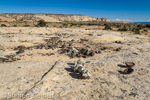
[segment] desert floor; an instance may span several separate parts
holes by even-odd
[[[10,59],[3,62],[2,60],[0,63],[0,99],[35,99],[70,100],[118,100],[122,99],[129,100],[146,100],[150,99],[150,36],[142,35],[136,35],[132,33],[124,33],[112,31],[100,30],[85,30],[81,29],[61,28],[48,28],[26,27],[0,27],[0,59],[3,59],[8,56],[13,55],[18,59],[14,60]],[[84,68],[89,70],[92,75],[92,79],[79,79],[78,76],[79,73],[74,73],[71,67],[75,65],[78,59],[83,59],[89,62],[84,65]],[[68,47],[72,47],[85,48],[94,52],[98,51],[101,53],[97,53],[93,56],[73,57],[75,58],[70,57],[70,52],[63,52],[61,51]],[[124,68],[126,62],[134,62],[135,66],[133,67],[134,71],[130,74],[125,74],[124,71],[127,68]],[[45,49],[45,47],[39,48],[35,48],[38,46],[47,44],[49,39],[54,43],[50,43],[51,47],[49,49]],[[18,51],[18,46],[23,46],[26,48],[23,53],[16,54]],[[61,48],[65,43],[65,47],[63,49]]]

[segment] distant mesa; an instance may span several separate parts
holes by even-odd
[[[0,14],[0,21],[6,21],[10,22],[17,21],[22,21],[35,22],[41,20],[45,20],[47,22],[88,22],[86,21],[93,22],[110,22],[110,20],[106,18],[99,18],[93,17],[82,15],[72,15],[56,14],[32,14],[32,13],[18,14],[14,13],[16,14],[6,13],[4,14]]]

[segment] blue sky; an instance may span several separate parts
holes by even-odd
[[[150,0],[1,0],[0,3],[0,13],[42,13],[61,14],[80,14],[94,17],[103,18],[107,18],[111,20],[112,21],[131,21],[135,22],[140,21],[150,21]]]

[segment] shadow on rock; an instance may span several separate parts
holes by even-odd
[[[120,64],[116,65],[122,68],[128,68],[124,65]]]
[[[65,70],[69,72],[73,72],[73,69],[71,68],[65,68]]]
[[[69,75],[73,78],[78,79],[79,78],[78,74],[74,73],[70,73]]]
[[[126,74],[122,71],[117,71],[121,74]]]
[[[67,63],[71,68],[76,64],[74,63]]]
[[[66,63],[71,66],[72,64],[72,66],[76,64],[74,63]]]

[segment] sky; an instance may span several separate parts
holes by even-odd
[[[0,3],[0,13],[23,13],[46,14],[78,14],[95,17],[100,18],[107,18],[112,21],[118,21],[137,22],[145,22],[149,21],[150,23],[150,0],[1,0]]]

